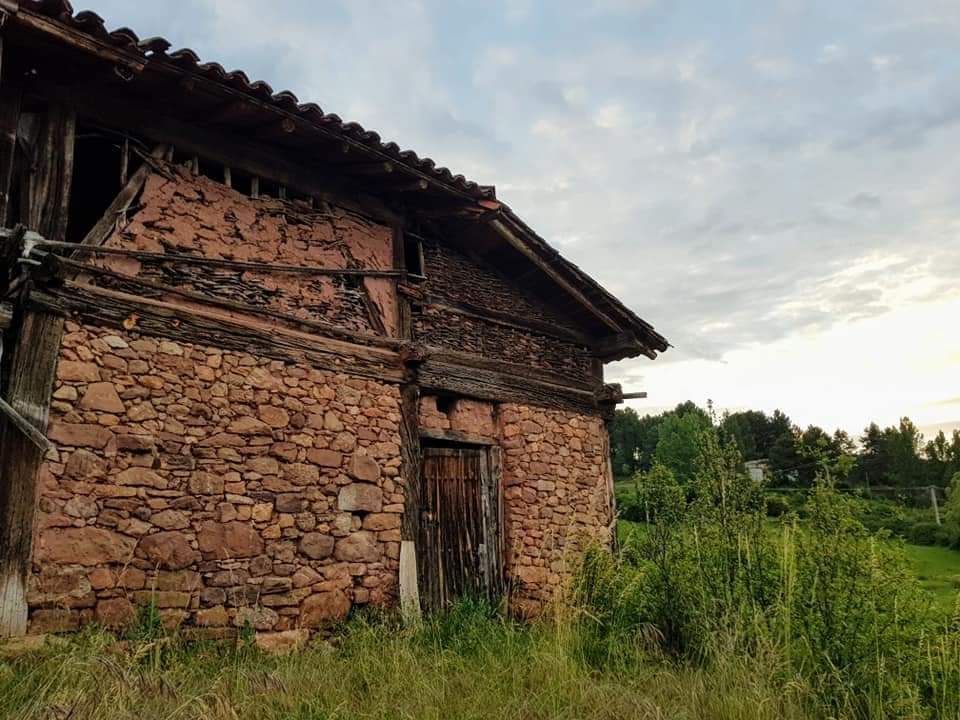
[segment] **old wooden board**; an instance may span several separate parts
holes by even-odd
[[[421,599],[423,605],[432,610],[442,609],[458,598],[483,596],[496,598],[502,590],[501,528],[499,521],[499,490],[489,449],[476,447],[428,447],[423,449],[421,499],[421,521],[418,547]]]

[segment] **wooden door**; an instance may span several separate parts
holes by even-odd
[[[429,610],[444,608],[457,598],[468,596],[498,598],[502,592],[503,562],[502,522],[499,485],[499,448],[475,447],[427,447],[423,449],[421,513],[418,566],[420,570],[421,603]]]

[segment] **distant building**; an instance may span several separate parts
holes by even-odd
[[[769,471],[769,461],[766,459],[759,459],[755,460],[751,460],[744,463],[748,474],[751,479],[758,483],[763,482]]]

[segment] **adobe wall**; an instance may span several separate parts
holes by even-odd
[[[495,439],[502,450],[503,496],[506,530],[507,572],[512,588],[511,603],[515,612],[535,616],[556,594],[570,577],[579,553],[592,541],[608,546],[612,540],[610,529],[612,521],[612,480],[608,458],[608,440],[606,427],[601,417],[508,403],[496,404],[464,399],[456,401],[446,414],[438,409],[436,397],[426,396],[420,400],[420,428],[435,430],[451,430]]]
[[[237,261],[343,269],[350,268],[389,270],[394,266],[392,228],[327,202],[320,208],[310,208],[302,203],[262,197],[252,198],[182,166],[162,164],[163,171],[150,174],[128,223],[111,235],[105,246],[154,253],[174,253]],[[245,269],[205,267],[144,258],[101,256],[93,262],[115,272],[229,301],[280,312],[303,319],[321,321],[366,334],[381,333],[397,337],[398,310],[394,286],[390,278],[374,277],[362,278],[262,272]],[[110,281],[98,277],[97,285],[112,286]],[[173,296],[172,301],[186,302]]]
[[[352,605],[392,603],[396,590],[403,495],[399,479],[399,391],[395,386],[245,354],[68,322],[58,369],[48,435],[57,448],[41,468],[33,568],[29,586],[31,632],[71,629],[93,620],[112,627],[131,622],[136,604],[155,599],[167,624],[184,623],[207,627],[251,625],[260,630],[319,626],[343,617]]]

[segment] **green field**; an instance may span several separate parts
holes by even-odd
[[[904,543],[905,552],[923,587],[933,594],[937,606],[948,613],[953,611],[960,600],[960,551],[937,546],[924,546]],[[633,532],[641,531],[644,525],[620,520],[618,532],[622,542]]]
[[[960,595],[960,551],[936,546],[923,546],[906,544],[905,549],[922,585],[936,596],[937,604],[949,612],[954,608]]]

